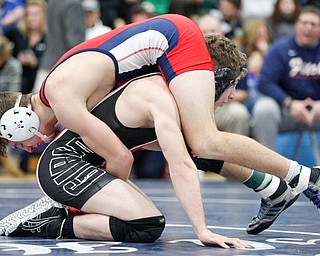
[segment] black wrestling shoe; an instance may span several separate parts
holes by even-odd
[[[299,195],[293,195],[292,189],[284,180],[280,180],[279,186],[276,192],[271,196],[269,198],[261,199],[261,203],[259,211],[257,215],[253,217],[251,221],[247,227],[247,234],[258,234],[271,226],[273,223],[282,212],[289,207],[298,199]]]
[[[24,223],[29,220],[34,218],[39,215],[47,211],[52,207],[63,208],[61,204],[54,201],[48,197],[46,196],[45,196],[40,199],[29,205],[9,215],[1,220],[0,221],[0,235],[7,235],[7,236],[16,230],[20,224]]]
[[[303,191],[303,193],[316,207],[319,212],[320,212],[320,167],[313,167],[315,168],[311,168],[311,171],[310,180],[308,184],[308,188],[307,189]]]
[[[46,238],[53,239],[57,239],[62,238],[62,228],[67,216],[67,210],[63,208],[52,207],[45,212],[38,215],[37,216],[22,223],[12,232],[7,235],[12,236],[29,236]]]

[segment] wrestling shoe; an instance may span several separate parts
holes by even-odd
[[[62,228],[67,216],[67,210],[63,208],[51,207],[50,209],[38,215],[37,216],[22,223],[12,232],[8,236],[30,236],[46,238],[53,239],[57,239],[62,238]]]
[[[315,168],[311,168],[311,172],[309,184],[307,189],[303,191],[303,194],[316,206],[318,211],[320,212],[320,167],[313,167]]]
[[[17,211],[0,220],[0,235],[8,235],[13,232],[17,229],[19,225],[27,221],[28,220],[32,219],[48,210],[53,207],[62,208],[62,205],[54,201],[45,195],[44,197],[29,205],[24,208]]]
[[[251,221],[247,227],[247,234],[257,234],[270,227],[277,218],[283,211],[289,207],[298,199],[299,195],[292,195],[292,189],[284,180],[280,180],[279,186],[276,192],[268,198],[261,199],[261,203],[259,211],[257,215],[253,217]]]

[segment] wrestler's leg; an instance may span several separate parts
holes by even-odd
[[[140,189],[119,179],[114,179],[100,190],[91,196],[85,203],[82,208],[80,214],[75,214],[71,210],[67,216],[66,212],[53,201],[47,197],[43,198],[19,211],[18,215],[14,213],[0,221],[0,235],[4,234],[12,236],[34,236],[52,238],[77,238],[110,241],[152,242],[160,236],[163,230],[165,222],[161,213]],[[33,211],[39,215],[34,215],[27,218],[26,213],[30,212],[36,205],[37,209]],[[45,209],[40,211],[39,206]],[[25,215],[26,219],[20,219]],[[40,223],[46,223],[45,225]]]
[[[224,162],[223,166],[219,174],[224,177],[231,180],[235,180],[241,182],[241,183],[248,179],[250,177],[252,170],[248,168],[244,167],[234,164],[226,162]]]
[[[139,193],[142,195],[148,200],[152,203],[152,202],[144,192],[132,182],[129,180],[125,181],[131,186]]]
[[[214,90],[215,92],[214,84],[213,73],[209,71],[191,71],[182,74],[174,78],[170,84],[170,88],[176,100],[180,112],[183,129],[188,143],[197,156],[222,160],[233,163],[253,169],[259,170],[285,178],[290,167],[290,161],[284,157],[258,143],[251,138],[235,134],[220,132],[217,129],[213,116]]]
[[[84,215],[80,215],[75,217],[74,224],[74,231],[77,237],[85,239],[88,238],[96,240],[113,240],[110,230],[109,225],[109,216],[102,215],[98,214],[86,214]],[[153,204],[146,194],[131,181],[127,180],[127,183],[132,187],[145,198],[145,200],[150,202],[153,206]],[[151,208],[153,214],[160,215],[160,212],[157,211],[157,209],[153,209]],[[139,203],[143,201],[144,204],[149,204],[142,199]]]
[[[299,195],[294,194],[291,187],[282,179],[272,175],[248,169],[248,168],[225,162],[220,173],[223,176],[230,179],[234,179],[242,183],[249,188],[253,189],[261,198],[261,204],[257,215],[253,217],[247,228],[247,232],[250,234],[257,234],[270,227],[280,214],[294,203],[298,199]]]
[[[102,188],[102,189],[92,196],[83,206],[80,210],[86,213],[96,213],[108,216],[114,216],[121,219],[125,220],[129,220],[159,215],[161,214],[160,212],[150,200],[145,198],[142,194],[137,192],[134,188],[127,183],[119,179],[115,179]]]
[[[138,190],[127,183],[119,179],[115,179],[109,183],[87,201],[80,210],[85,214],[76,216],[73,218],[73,229],[74,233],[77,238],[101,240],[113,241],[113,237],[111,233],[109,223],[110,219],[109,215],[122,220],[127,221],[142,219],[149,217],[157,217],[163,215],[156,207],[143,193],[138,192]]]

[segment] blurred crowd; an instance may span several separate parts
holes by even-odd
[[[276,136],[279,132],[308,129],[320,130],[320,4],[320,0],[23,0],[0,0],[1,29],[0,42],[0,91],[20,91],[25,94],[38,91],[44,79],[57,60],[67,51],[75,45],[129,23],[135,22],[168,13],[180,14],[191,18],[199,27],[205,36],[209,34],[221,34],[233,41],[248,57],[247,67],[249,74],[239,82],[232,102],[216,110],[215,115],[217,126],[220,130],[236,133],[251,137],[268,147],[274,149]],[[140,151],[135,153],[134,178],[166,178],[166,164],[161,152]],[[5,159],[0,160],[2,167],[13,174],[30,172],[30,158],[42,152],[43,146],[32,153],[10,150],[11,157],[17,159],[13,165]]]

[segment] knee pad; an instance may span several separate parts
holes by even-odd
[[[212,172],[218,174],[219,174],[223,166],[224,162],[225,161],[217,160],[208,159],[192,157],[192,159],[194,162],[197,168],[198,169],[207,172]]]
[[[160,216],[138,219],[130,221],[124,221],[112,216],[111,216],[109,221],[109,225],[112,236],[115,242],[133,242],[150,243],[155,241],[159,238],[163,231],[165,226],[165,220],[164,216]]]
[[[225,161],[219,160],[208,159],[195,157],[192,155],[192,151],[190,147],[186,144],[187,149],[190,156],[196,166],[198,170],[201,170],[207,172],[212,172],[218,174],[219,174],[222,169],[224,162]]]

